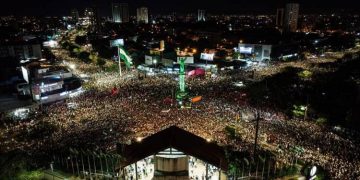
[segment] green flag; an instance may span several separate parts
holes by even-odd
[[[124,60],[125,63],[127,67],[130,67],[132,64],[132,59],[128,54],[125,49],[124,49],[121,47],[119,47],[119,52],[118,52],[121,59]]]

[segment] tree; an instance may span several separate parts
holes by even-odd
[[[75,41],[76,44],[82,45],[86,44],[87,40],[87,37],[85,36],[76,36]]]
[[[236,137],[236,131],[234,127],[227,126],[226,125],[225,130],[230,138],[233,139],[237,138]]]
[[[97,60],[97,65],[101,67],[103,67],[106,63],[106,61],[104,59],[100,58],[98,59]]]
[[[90,63],[92,61],[89,59],[90,53],[89,52],[83,51],[79,53],[78,58],[82,60],[82,61],[86,63]]]

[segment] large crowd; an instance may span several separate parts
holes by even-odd
[[[19,149],[33,153],[49,153],[56,149],[67,149],[71,147],[85,149],[100,149],[106,151],[114,151],[117,142],[127,142],[146,137],[174,125],[221,145],[229,145],[238,151],[251,151],[255,137],[255,124],[253,120],[257,115],[261,116],[259,135],[261,148],[277,152],[278,160],[287,164],[294,155],[290,149],[295,146],[301,146],[304,150],[298,158],[306,162],[319,165],[328,170],[334,179],[355,179],[360,177],[360,160],[359,135],[355,133],[345,136],[341,133],[327,127],[317,125],[310,121],[290,120],[282,113],[269,107],[262,106],[254,107],[247,102],[246,94],[241,88],[233,86],[234,82],[250,77],[252,73],[244,72],[229,75],[221,72],[217,77],[207,78],[189,79],[186,84],[191,96],[202,96],[202,101],[192,104],[191,108],[179,108],[174,104],[165,103],[164,99],[173,97],[177,87],[176,77],[164,75],[139,79],[136,72],[129,72],[123,79],[114,74],[96,73],[92,75],[92,85],[101,88],[90,88],[82,95],[62,102],[40,107],[27,119],[23,121],[4,125],[0,135],[0,152],[5,152],[15,149]],[[225,129],[228,125],[235,128],[239,138],[230,138]],[[114,88],[118,89],[116,93],[112,93]]]

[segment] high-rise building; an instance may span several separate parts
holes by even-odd
[[[285,15],[285,21],[284,26],[285,30],[292,32],[296,32],[298,24],[299,8],[299,4],[295,3],[288,3],[290,4],[286,4]]]
[[[94,20],[94,13],[93,9],[88,7],[89,8],[85,8],[84,15],[84,20],[83,24],[90,25],[91,25],[92,21],[93,18]]]
[[[121,22],[124,23],[128,23],[129,21],[129,8],[128,3],[121,3],[119,4],[120,14]]]
[[[203,10],[199,9],[198,12],[198,16],[197,20],[200,21],[205,21],[205,10]]]
[[[119,3],[112,3],[112,18],[113,22],[117,23],[121,23],[120,8],[120,7]]]
[[[140,23],[145,23],[147,24],[148,22],[148,18],[149,20],[148,15],[148,8],[144,7],[141,7],[137,9],[137,22]]]
[[[85,8],[84,15],[85,18],[89,18],[90,19],[94,16],[94,12],[92,8]]]
[[[97,31],[101,28],[100,19],[98,12],[98,7],[95,3],[93,6],[85,9],[84,14],[84,19],[87,25],[91,25],[92,27],[91,26],[92,31]]]
[[[283,27],[284,23],[284,8],[279,8],[277,9],[276,18],[276,27],[280,29]]]
[[[70,13],[70,15],[73,21],[77,22],[79,19],[79,13],[77,9],[72,9]]]

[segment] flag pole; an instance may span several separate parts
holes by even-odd
[[[118,46],[118,58],[119,66],[119,70],[120,78],[122,76],[121,63],[121,59],[120,50],[120,46]]]

